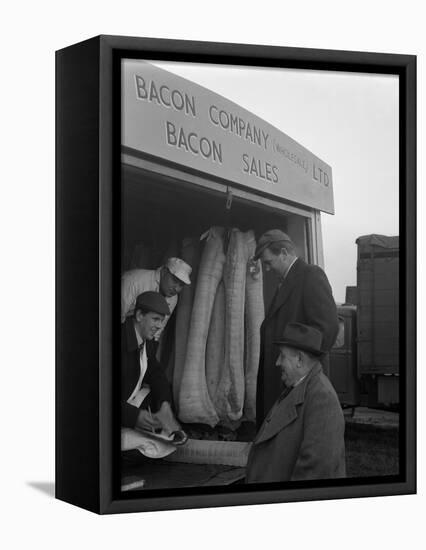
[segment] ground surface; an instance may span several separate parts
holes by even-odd
[[[348,477],[362,477],[395,475],[399,474],[399,414],[395,412],[374,409],[363,407],[358,407],[354,409],[348,409],[344,411],[346,423],[345,438],[347,473]],[[207,427],[193,426],[190,430],[192,437],[206,439],[215,439],[248,441],[252,440],[255,434],[255,428],[253,424],[245,423],[235,432],[223,428],[220,432],[216,430],[205,431]]]
[[[346,455],[347,477],[354,477],[394,475],[399,474],[399,432],[396,427],[390,428],[384,428],[379,426],[366,424],[360,424],[347,422],[345,435]]]

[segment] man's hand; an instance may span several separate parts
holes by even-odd
[[[172,433],[181,429],[181,427],[176,418],[169,402],[163,401],[157,413],[157,417],[160,421],[164,431],[168,435]]]
[[[152,431],[156,429],[161,429],[162,425],[160,421],[156,418],[155,414],[151,414],[148,410],[141,409],[139,412],[135,427],[141,429],[145,430]]]

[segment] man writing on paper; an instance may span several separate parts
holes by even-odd
[[[255,438],[249,454],[246,473],[246,482],[251,483],[323,479],[331,479],[345,477],[344,417],[337,395],[328,378],[323,374],[320,360],[322,353],[322,334],[316,329],[300,323],[289,323],[284,330],[283,336],[274,343],[279,347],[279,356],[275,367],[280,374],[285,388],[268,414]]]
[[[171,314],[167,303],[160,293],[147,291],[139,295],[136,300],[133,316],[127,318],[122,326],[121,341],[121,423],[122,427],[136,428],[148,431],[162,430],[164,434],[171,437],[173,443],[180,444],[186,441],[187,437],[176,419],[171,406],[172,399],[170,387],[161,365],[156,359],[152,348],[147,347],[146,343],[153,339],[158,330],[163,324],[165,316]]]

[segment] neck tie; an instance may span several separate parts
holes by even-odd
[[[290,393],[293,388],[293,386],[289,386],[291,387],[286,387],[281,394],[278,400],[279,403]]]

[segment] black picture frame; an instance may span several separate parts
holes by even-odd
[[[100,514],[145,511],[405,494],[416,493],[416,130],[416,56],[408,55],[339,51],[110,36],[102,35],[56,52],[56,494],[57,498]],[[117,492],[116,476],[118,448],[114,434],[117,416],[113,397],[115,376],[113,365],[118,352],[115,334],[119,303],[114,293],[119,275],[114,266],[121,249],[116,227],[120,200],[115,186],[121,174],[116,152],[120,147],[120,91],[119,64],[122,57],[136,57],[143,59],[368,73],[399,75],[400,160],[399,167],[400,211],[400,303],[405,305],[400,314],[401,361],[406,365],[405,376],[401,376],[400,453],[400,475],[383,478],[336,480],[332,482],[276,484],[205,489],[158,491],[143,497],[125,498]]]

